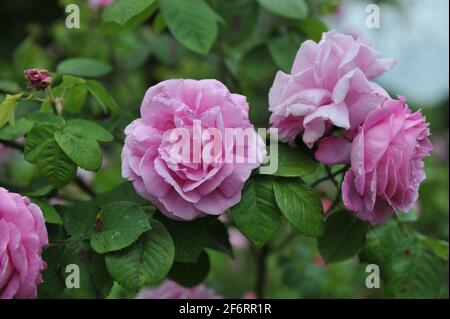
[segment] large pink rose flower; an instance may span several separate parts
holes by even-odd
[[[199,285],[193,288],[186,288],[173,281],[168,280],[156,288],[148,288],[141,290],[135,299],[221,299],[214,292],[203,285]]]
[[[46,266],[41,257],[42,247],[48,244],[48,238],[44,219],[41,210],[34,204],[30,203],[29,199],[18,194],[10,193],[5,189],[0,187],[0,299],[21,298],[36,298],[37,294],[37,285],[43,281],[40,273]]]
[[[309,40],[302,44],[297,54],[290,75],[279,70],[269,93],[269,109],[272,113],[270,123],[273,128],[277,128],[281,140],[288,141],[293,145],[297,135],[302,134],[303,142],[310,147],[333,125],[345,129],[355,129],[363,122],[368,113],[372,110],[380,107],[387,94],[382,88],[370,80],[382,74],[394,65],[394,61],[389,59],[378,59],[378,53],[362,41],[351,36],[331,31],[324,33],[320,43]]]
[[[430,155],[432,146],[428,137],[430,133],[427,123],[419,111],[414,113],[405,105],[405,99],[401,97],[400,100],[388,100],[381,108],[370,113],[352,143],[350,149],[351,169],[346,172],[342,188],[344,205],[350,210],[354,212],[356,216],[373,224],[384,223],[393,212],[399,210],[405,212],[416,202],[420,183],[425,179],[424,165],[423,158]],[[342,147],[340,151],[336,147],[336,152],[343,152]]]
[[[141,117],[130,124],[125,131],[126,137],[122,155],[122,171],[123,177],[133,182],[136,190],[143,197],[151,201],[167,216],[175,219],[190,220],[207,215],[218,215],[239,202],[243,185],[250,175],[251,171],[261,165],[265,152],[265,143],[254,130],[248,118],[249,107],[244,96],[230,93],[223,84],[215,80],[169,80],[152,87],[147,92],[141,105]],[[188,134],[188,152],[179,158],[173,154],[181,142],[174,138],[174,132]],[[242,136],[242,130],[248,133],[246,142],[227,138],[230,130],[234,131],[241,130],[235,134]],[[214,147],[213,152],[206,151],[213,140]],[[234,159],[230,161],[227,154],[231,154]],[[213,138],[208,133],[213,133],[217,136]],[[202,135],[200,139],[194,137]]]

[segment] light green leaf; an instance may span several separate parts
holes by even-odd
[[[350,258],[356,255],[363,249],[366,239],[366,235],[368,230],[368,226],[366,222],[360,220],[346,212],[342,211],[332,214],[326,221],[324,234],[317,239],[318,249],[326,263],[330,263],[339,262]]]
[[[78,137],[84,137],[92,139],[103,142],[111,142],[114,138],[112,134],[107,130],[101,126],[93,122],[87,120],[79,119],[71,119],[73,120],[68,120],[66,125],[63,130],[66,133],[74,135]]]
[[[192,0],[188,1],[182,0],[159,0],[159,6],[169,29],[176,39],[182,44],[193,51],[203,54],[207,54],[216,40],[218,32],[218,21],[217,14],[202,0]]]
[[[179,262],[191,263],[197,261],[201,252],[203,251],[206,242],[207,226],[207,220],[203,219],[200,219],[192,221],[177,221],[165,218],[162,221],[171,234],[174,243],[175,251],[175,260]]]
[[[253,243],[257,246],[262,246],[271,239],[280,227],[282,214],[278,208],[275,198],[273,188],[273,179],[267,176],[254,176],[248,180],[242,192],[241,201],[231,209],[233,220],[241,232]]]
[[[446,261],[450,260],[449,259],[449,243],[446,241],[436,239],[428,237],[422,235],[420,238],[422,242],[430,248],[437,256]]]
[[[297,149],[292,148],[284,144],[278,144],[278,168],[276,172],[271,175],[286,177],[301,177],[313,173],[319,165],[308,156]]]
[[[63,117],[54,115],[53,113],[43,112],[34,112],[29,114],[25,117],[30,121],[31,121],[35,123],[51,123],[56,125],[59,127],[61,127],[65,125],[65,120]]]
[[[151,228],[148,219],[148,217],[140,206],[131,202],[115,202],[104,207],[97,216],[96,226],[96,230],[91,238],[91,246],[96,252],[102,254],[108,252],[115,251],[127,247],[137,240],[143,233]]]
[[[131,182],[124,182],[116,187],[106,192],[97,195],[96,202],[99,207],[103,207],[111,203],[121,201],[133,202],[141,206],[150,204],[149,202],[138,195],[135,190]]]
[[[169,233],[165,227],[159,222],[155,220],[152,223],[152,229],[143,234],[136,243],[129,247],[119,251],[106,255],[106,263],[108,271],[118,283],[124,287],[133,291],[137,291],[144,286],[156,283],[163,279],[169,272],[173,263],[175,252],[173,242]]]
[[[88,138],[80,138],[66,132],[56,131],[55,134],[55,139],[58,144],[71,160],[80,167],[90,171],[97,171],[100,169],[102,162],[102,154],[99,145],[95,140]]]
[[[105,113],[117,114],[119,110],[119,108],[117,104],[100,82],[93,80],[87,80],[86,83],[87,86],[89,91],[94,97],[103,109]]]
[[[57,72],[60,74],[67,74],[76,76],[87,77],[100,77],[106,75],[112,71],[112,66],[102,61],[97,60],[89,58],[70,58],[59,63],[57,67]]]
[[[11,95],[7,94],[5,98],[0,104],[0,128],[2,128],[8,123],[13,126],[14,126],[15,114],[15,110],[20,99],[23,93],[18,93],[20,94]]]
[[[49,140],[39,147],[39,151],[34,159],[37,164],[38,169],[41,175],[45,178],[47,182],[56,187],[63,187],[72,181],[76,175],[77,167],[74,163],[63,151],[55,140]]]
[[[308,13],[308,8],[304,0],[300,0],[257,0],[263,7],[272,12],[285,17],[295,19],[302,19],[306,17]]]
[[[59,129],[58,125],[50,123],[39,123],[33,126],[35,127],[28,133],[24,150],[25,159],[30,162],[35,162],[41,150],[45,147],[47,142],[53,141],[55,132]]]
[[[293,226],[306,236],[315,237],[322,235],[325,229],[324,225],[322,204],[319,198],[311,189],[306,186],[298,179],[282,179],[274,181],[274,191],[277,204],[282,212]]]

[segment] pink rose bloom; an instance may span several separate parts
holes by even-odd
[[[97,11],[106,7],[110,5],[115,1],[113,0],[88,0],[88,4],[93,10]]]
[[[44,219],[40,208],[34,204],[30,203],[29,199],[18,194],[10,193],[5,189],[0,187],[0,299],[23,298],[36,298],[37,294],[37,285],[43,281],[40,273],[46,266],[41,257],[42,247],[48,244],[48,237]]]
[[[323,34],[322,40],[318,43],[307,39],[301,46],[296,56],[290,75],[279,70],[269,93],[269,109],[272,113],[270,120],[271,127],[278,129],[280,139],[294,145],[296,136],[302,133],[304,143],[310,147],[327,132],[333,125],[345,129],[355,129],[362,123],[369,112],[374,109],[379,108],[388,94],[379,86],[370,80],[382,74],[394,65],[394,60],[377,59],[378,53],[362,41],[349,35],[341,34],[334,31],[330,31]]]
[[[425,179],[424,164],[423,159],[431,153],[432,146],[428,137],[430,133],[427,123],[419,111],[414,113],[405,105],[405,99],[400,96],[400,100],[388,100],[381,109],[371,112],[357,134],[350,147],[350,156],[351,168],[347,172],[344,179],[342,189],[344,205],[359,218],[369,221],[373,224],[384,223],[393,212],[398,210],[407,212],[418,199],[418,191],[420,183]],[[342,152],[342,149],[336,148],[336,152]]]
[[[221,299],[214,292],[203,285],[199,285],[193,288],[186,288],[173,281],[167,280],[157,288],[148,288],[141,290],[135,299]]]
[[[122,155],[122,176],[133,182],[136,191],[143,197],[154,203],[162,213],[171,218],[182,220],[191,220],[201,216],[221,214],[240,201],[241,189],[253,170],[261,165],[265,154],[265,143],[255,131],[248,117],[249,107],[244,96],[230,93],[223,84],[215,80],[168,80],[151,87],[147,92],[141,105],[141,117],[130,124],[125,131],[126,137]],[[248,134],[244,143],[241,139],[243,130]],[[241,137],[230,138],[230,130]],[[182,142],[182,155],[179,155],[180,142]],[[214,133],[214,137],[208,135]]]

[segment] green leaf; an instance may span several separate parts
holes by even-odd
[[[278,144],[278,169],[273,175],[285,177],[301,177],[313,173],[319,165],[308,156],[299,150],[291,148],[284,144]]]
[[[14,126],[10,125],[8,125],[0,129],[0,139],[8,141],[12,141],[27,134],[33,127],[33,122],[30,121],[24,118],[20,118],[15,122]]]
[[[446,241],[431,238],[429,237],[423,236],[420,238],[422,242],[423,243],[429,247],[437,256],[446,261],[450,260],[449,259],[449,243]]]
[[[231,244],[229,240],[229,236],[227,228],[223,222],[216,218],[212,218],[214,219],[208,223],[207,235],[206,236],[205,247],[213,250],[218,251],[233,257],[233,252]]]
[[[328,27],[320,20],[316,18],[310,17],[303,19],[299,22],[300,30],[304,33],[306,38],[310,39],[317,42],[322,38],[322,34],[327,31],[328,31]]]
[[[63,247],[59,245],[55,246],[51,246],[47,248],[43,251],[42,258],[47,263],[47,268],[42,271],[43,281],[42,283],[38,285],[38,297],[47,299],[54,298],[59,299],[64,292],[65,284],[63,278],[61,275],[61,268],[60,259]]]
[[[268,242],[278,230],[281,224],[281,213],[276,203],[273,188],[273,179],[267,176],[254,176],[248,180],[242,192],[241,201],[231,209],[233,220],[241,232],[253,243],[257,246],[261,246]]]
[[[205,55],[209,52],[217,37],[218,33],[218,21],[217,14],[202,0],[192,0],[188,1],[182,0],[159,0],[159,6],[169,29],[174,36],[181,44],[194,51]]]
[[[96,226],[96,230],[92,236],[91,241],[91,246],[96,252],[101,254],[122,249],[129,246],[139,238],[143,233],[151,228],[146,214],[140,206],[131,202],[115,202],[104,207],[97,216]]]
[[[301,41],[297,38],[295,33],[290,34],[288,33],[283,34],[283,35],[269,39],[268,43],[267,43],[270,54],[276,65],[282,70],[287,73],[290,73],[296,54],[299,48]]]
[[[20,99],[23,93],[18,93],[20,94],[11,95],[7,94],[5,99],[0,103],[0,128],[2,128],[8,123],[13,126],[14,126],[15,114],[15,110]]]
[[[360,259],[365,262],[376,264],[380,267],[380,273],[383,280],[382,287],[387,297],[406,298],[434,298],[438,297],[444,282],[445,264],[428,246],[420,240],[420,236],[415,236],[405,230],[398,223],[390,222],[388,224],[377,226],[368,233],[366,245],[360,255]]]
[[[103,109],[105,113],[110,113],[114,115],[114,114],[118,113],[119,109],[118,105],[117,104],[113,98],[109,95],[107,91],[100,82],[93,80],[87,80],[86,83],[87,86],[89,91],[94,97]]]
[[[41,150],[46,147],[46,143],[54,140],[54,134],[59,128],[57,125],[49,123],[41,123],[34,125],[34,128],[28,133],[24,150],[25,159],[30,162],[35,162]]]
[[[85,84],[76,84],[67,89],[64,95],[64,110],[71,113],[78,114],[81,110],[87,98],[88,89]]]
[[[100,169],[102,162],[102,155],[101,150],[99,144],[95,140],[88,138],[80,138],[66,132],[56,131],[55,134],[55,139],[58,144],[61,148],[73,162],[82,168],[91,171],[97,171]]]
[[[43,112],[35,112],[27,115],[26,118],[30,121],[34,122],[35,123],[51,123],[56,125],[59,127],[61,127],[65,125],[65,121],[63,117],[54,115],[53,113]]]
[[[125,26],[131,19],[144,12],[153,4],[154,0],[117,0],[103,11],[102,18],[104,22],[111,22],[116,23],[120,25]]]
[[[315,237],[322,235],[324,231],[323,211],[321,202],[319,198],[311,189],[306,186],[298,179],[281,179],[274,181],[274,191],[277,204],[281,211],[293,226],[306,236]]]
[[[64,225],[63,224],[62,219],[61,217],[54,207],[49,204],[45,201],[40,199],[34,198],[30,198],[31,201],[35,204],[40,207],[44,216],[46,222],[52,224]]]
[[[90,58],[70,58],[59,63],[57,67],[57,72],[60,74],[67,74],[76,76],[87,77],[100,77],[106,75],[112,71],[112,66],[102,61],[97,60]]]
[[[200,255],[197,262],[193,263],[184,263],[174,262],[173,266],[168,275],[169,278],[175,281],[185,287],[194,287],[198,285],[203,282],[208,275],[210,270],[210,260],[208,255],[204,250]]]
[[[169,272],[173,263],[175,252],[173,242],[167,229],[159,222],[155,220],[152,223],[152,229],[143,234],[136,243],[129,247],[119,251],[106,255],[106,263],[108,271],[119,284],[133,291],[137,291],[144,286],[156,283],[163,279]]]
[[[308,8],[306,4],[303,0],[257,0],[261,5],[268,10],[284,17],[295,19],[301,19],[305,18],[308,14]]]
[[[124,182],[119,185],[111,190],[97,195],[96,202],[99,207],[103,207],[111,203],[121,201],[134,202],[141,206],[150,204],[149,202],[138,195],[135,190],[131,182]]]
[[[177,221],[165,218],[162,221],[169,231],[173,240],[175,248],[175,260],[179,262],[189,263],[196,262],[198,259],[205,246],[207,233],[207,220],[203,219],[200,219],[192,221]]]
[[[89,237],[93,233],[97,214],[99,210],[93,201],[89,201],[87,202],[79,202],[74,205],[70,206],[58,206],[57,209],[62,215],[64,227],[66,231],[69,235],[75,239],[84,238]]]
[[[112,134],[107,130],[101,126],[93,122],[87,120],[79,119],[71,119],[73,120],[68,120],[66,125],[63,130],[66,133],[79,137],[83,137],[92,139],[103,142],[111,142],[114,138]]]
[[[318,249],[326,263],[330,263],[339,262],[351,258],[360,252],[363,248],[366,240],[366,236],[368,229],[367,223],[358,219],[346,212],[343,211],[332,214],[326,221],[324,234],[317,239]]]
[[[55,140],[49,140],[39,147],[39,151],[35,159],[38,168],[41,175],[45,178],[47,182],[56,187],[63,187],[72,181],[76,175],[77,167],[69,157],[60,148]]]
[[[17,83],[13,81],[2,79],[0,79],[0,92],[13,93],[11,94],[18,93],[21,91],[20,85]]]
[[[113,281],[106,269],[104,257],[95,253],[90,247],[88,243],[84,241],[76,241],[66,245],[63,252],[61,260],[63,276],[66,280],[69,273],[65,271],[68,265],[78,265],[80,272],[80,288],[66,288],[64,292],[66,296],[77,298],[87,298],[91,299],[96,298],[105,298],[109,293],[113,285]]]

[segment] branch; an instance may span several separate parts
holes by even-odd
[[[77,176],[74,181],[77,186],[83,191],[89,195],[93,198],[97,197],[96,196],[96,194],[94,190],[87,184],[78,176]]]
[[[331,173],[330,167],[326,166],[325,167],[327,171],[327,176],[324,177],[319,179],[311,184],[311,188],[313,188],[319,184],[325,181],[330,180],[334,181],[335,187],[337,182],[336,183],[335,177],[343,173],[348,170],[349,166],[347,165],[333,173]]]
[[[264,293],[266,284],[267,276],[267,258],[269,254],[269,247],[266,245],[261,248],[261,249],[257,255],[257,272],[256,276],[255,291],[258,299],[263,299],[265,295]]]

